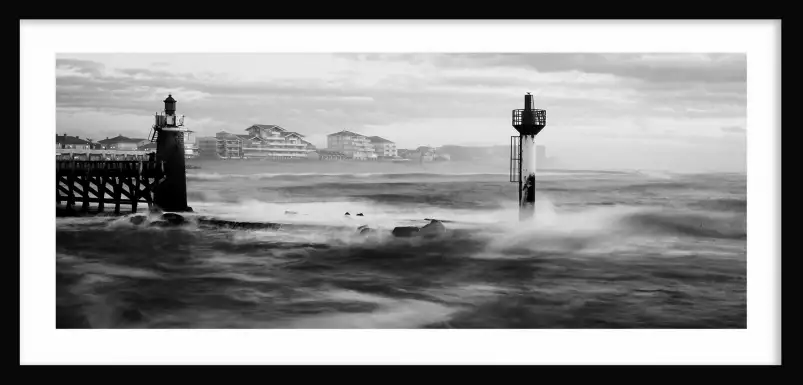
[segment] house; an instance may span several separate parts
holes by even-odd
[[[345,130],[339,132],[327,135],[327,149],[341,152],[351,159],[360,160],[377,160],[377,155],[374,147],[368,137],[360,134]]]
[[[296,132],[289,131],[282,127],[277,125],[255,124],[245,129],[249,135],[240,135],[243,141],[243,151],[244,157],[262,159],[302,159],[307,158],[310,151],[314,150],[314,146],[310,143],[304,140],[304,135]]]
[[[197,137],[196,141],[198,152],[199,157],[217,158],[217,137]]]
[[[411,155],[410,154],[414,152],[413,150],[405,149],[398,149],[397,152],[398,156],[405,159],[410,159],[411,157]]]
[[[394,158],[398,157],[398,154],[395,143],[386,139],[382,138],[378,136],[372,136],[368,138],[374,148],[375,152],[378,157],[385,158]]]
[[[237,135],[223,131],[216,133],[216,152],[219,157],[226,159],[241,159],[243,156],[243,139]]]
[[[419,146],[416,150],[402,149],[398,150],[400,157],[407,159],[420,162],[430,162],[439,158],[439,160],[449,160],[449,156],[441,157],[436,153],[436,148],[429,146]]]
[[[138,147],[137,149],[141,151],[145,151],[149,153],[151,152],[155,152],[157,147],[157,143],[153,142],[150,142],[146,144]]]
[[[307,141],[302,139],[301,142],[306,145],[306,149],[309,151],[314,151],[316,150],[316,146],[315,146],[311,143]]]
[[[112,138],[107,138],[97,142],[102,145],[102,149],[109,150],[131,151],[135,150],[139,147],[145,145],[150,142],[148,139],[130,138],[120,135],[116,137]]]
[[[185,159],[191,159],[195,158],[199,156],[199,150],[196,144],[194,143],[186,143],[185,141],[184,145],[185,153]]]
[[[415,150],[418,152],[427,155],[434,155],[434,154],[436,150],[434,147],[428,146],[420,146]]]
[[[81,139],[77,136],[69,136],[68,137],[66,133],[60,136],[56,134],[56,149],[92,149],[93,145],[90,141]]]

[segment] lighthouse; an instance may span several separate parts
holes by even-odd
[[[156,141],[156,161],[164,171],[164,176],[156,187],[154,193],[154,204],[163,211],[184,212],[193,210],[187,204],[186,177],[184,135],[189,131],[183,124],[184,116],[176,116],[176,101],[171,94],[164,101],[164,112],[155,114],[155,122],[153,126],[153,134],[150,141]]]
[[[516,109],[512,111],[512,125],[518,131],[519,136],[511,136],[510,175],[510,182],[518,182],[519,198],[519,219],[523,221],[533,218],[535,211],[535,191],[536,153],[535,137],[546,125],[546,111],[541,109],[535,109],[533,96],[528,92],[524,98],[524,109]]]

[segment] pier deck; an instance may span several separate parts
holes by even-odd
[[[150,209],[153,205],[154,190],[164,179],[165,174],[163,162],[151,161],[94,161],[56,160],[56,181],[57,205],[66,202],[66,211],[77,210],[88,212],[90,208],[90,203],[97,203],[97,212],[104,212],[106,204],[113,205],[115,214],[120,214],[120,205],[130,205],[132,212],[136,212],[138,203],[146,203]]]

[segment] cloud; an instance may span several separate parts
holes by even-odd
[[[68,59],[57,59],[57,69],[73,70],[70,72],[74,72],[94,76],[102,76],[102,72],[106,67],[101,63],[86,60]]]
[[[719,83],[746,82],[746,55],[694,55],[660,54],[643,55],[639,54],[574,54],[554,53],[534,54],[502,53],[500,54],[445,54],[437,56],[436,61],[444,66],[467,66],[517,68],[532,68],[542,73],[577,71],[590,74],[607,74],[650,82],[664,83],[687,82]]]

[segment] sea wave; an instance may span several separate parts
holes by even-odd
[[[390,231],[399,226],[423,226],[433,219],[443,220],[449,230],[465,231],[464,237],[484,240],[493,249],[495,245],[504,245],[505,250],[515,248],[570,251],[634,237],[639,238],[654,236],[742,239],[746,239],[746,223],[743,216],[736,213],[704,213],[682,208],[671,210],[661,207],[617,205],[587,206],[570,210],[557,207],[548,199],[538,199],[535,209],[536,215],[532,221],[519,222],[519,208],[509,204],[500,209],[482,210],[455,209],[423,204],[405,206],[373,203],[369,201],[352,201],[281,203],[246,200],[236,203],[206,202],[195,207],[196,213],[184,214],[188,223],[179,228],[154,227],[149,224],[160,219],[157,214],[144,215],[140,214],[93,220],[93,224],[103,224],[106,230],[121,232],[109,239],[122,238],[124,233],[132,230],[168,234],[177,231],[202,233],[210,230],[210,226],[203,226],[199,218],[212,218],[233,223],[276,224],[280,226],[276,231],[267,228],[260,230],[231,230],[237,237],[226,240],[234,245],[263,241],[313,245],[375,244],[395,240]],[[76,228],[75,220],[59,223],[59,228],[87,230],[89,223]],[[370,237],[360,235],[359,230],[363,225],[375,230]],[[134,216],[144,217],[145,223],[135,224],[132,220]],[[253,247],[260,247],[259,243],[254,243]]]
[[[713,176],[674,176],[669,181],[631,174],[618,174],[538,179],[534,219],[520,222],[516,188],[501,174],[478,174],[471,176],[432,174],[363,175],[287,176],[230,177],[207,172],[202,180],[188,178],[188,198],[194,212],[181,214],[187,221],[179,227],[150,226],[161,219],[158,213],[56,219],[57,327],[124,328],[237,328],[622,327],[743,327],[745,323],[745,210],[744,181],[736,176],[718,179]],[[427,237],[394,237],[391,230],[398,226],[423,226],[433,219],[442,220],[446,231]],[[367,226],[375,231],[362,235],[359,227]]]

